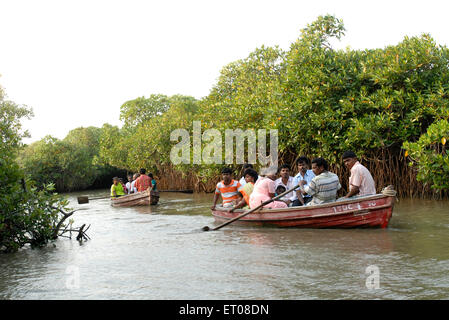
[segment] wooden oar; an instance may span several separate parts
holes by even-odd
[[[79,196],[81,197],[77,197],[78,203],[78,204],[82,204],[89,203],[89,200],[90,200],[107,199],[111,198],[111,196],[99,197],[90,198],[90,199],[89,198],[88,196]],[[119,197],[118,195],[117,197]]]
[[[193,193],[193,190],[189,189],[185,190],[161,190],[158,192],[172,192],[187,193]]]
[[[202,230],[205,231],[215,231],[249,214],[274,201],[293,191],[299,187],[301,185],[298,185],[293,188],[286,191],[277,196],[263,202],[258,206],[246,212],[245,212],[238,216],[212,229],[207,226],[203,227]]]

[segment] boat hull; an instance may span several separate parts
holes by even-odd
[[[148,190],[128,195],[126,195],[115,199],[111,199],[111,205],[115,207],[122,207],[143,206],[154,205],[158,203],[159,198],[159,194],[157,191]]]
[[[394,205],[395,197],[380,194],[371,196],[341,201],[325,204],[310,206],[293,207],[280,209],[261,209],[253,213],[249,214],[234,222],[234,223],[258,226],[293,227],[300,228],[386,228],[391,218]],[[212,212],[217,222],[225,222],[242,214],[245,210],[236,210],[230,214],[225,208],[217,207]]]

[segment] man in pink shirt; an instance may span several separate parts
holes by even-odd
[[[349,198],[355,196],[363,196],[372,195],[376,194],[375,182],[374,182],[373,178],[368,169],[359,162],[356,155],[353,151],[347,151],[343,153],[342,158],[345,166],[350,170],[349,187],[349,191],[344,198]]]

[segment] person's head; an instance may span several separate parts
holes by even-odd
[[[228,167],[224,167],[221,172],[222,178],[225,183],[226,184],[230,183],[232,179],[232,169]]]
[[[112,181],[113,179],[113,184],[116,185],[119,183],[119,178],[117,177],[113,177]]]
[[[306,156],[302,156],[298,158],[296,162],[298,170],[299,171],[303,173],[305,173],[310,167],[310,162],[309,158],[305,157]]]
[[[283,178],[284,178],[288,179],[290,175],[290,166],[288,164],[284,164],[280,167],[279,172],[280,176]]]
[[[149,173],[148,175],[152,180],[154,178],[152,173]]]
[[[118,178],[120,183],[124,184],[123,183],[123,179],[122,178]]]
[[[345,166],[350,170],[358,160],[356,154],[352,151],[345,151],[342,156],[342,159]]]
[[[247,168],[248,170],[249,168],[253,169],[253,165],[248,163],[245,163],[242,167],[242,172],[245,172]]]
[[[244,178],[247,183],[251,182],[255,183],[256,182],[258,178],[258,174],[257,173],[254,169],[250,168],[249,168],[245,170],[243,174]]]
[[[278,195],[286,191],[286,188],[282,185],[278,185],[280,186],[277,186],[276,190],[275,190]]]
[[[133,176],[133,180],[135,180],[141,175],[139,173],[135,173]]]
[[[312,160],[312,170],[316,176],[322,173],[323,172],[328,170],[328,164],[326,160],[321,157],[319,157]]]
[[[272,180],[276,180],[277,168],[276,166],[272,166],[268,167],[261,169],[261,171],[260,175],[271,179]]]
[[[146,169],[142,168],[140,170],[140,174],[143,175],[146,173]]]
[[[133,179],[133,175],[132,174],[128,174],[127,177],[127,178],[130,183]]]

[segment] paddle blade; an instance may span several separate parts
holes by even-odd
[[[77,198],[78,202],[78,204],[84,204],[89,202],[89,200],[87,196],[81,196]]]

